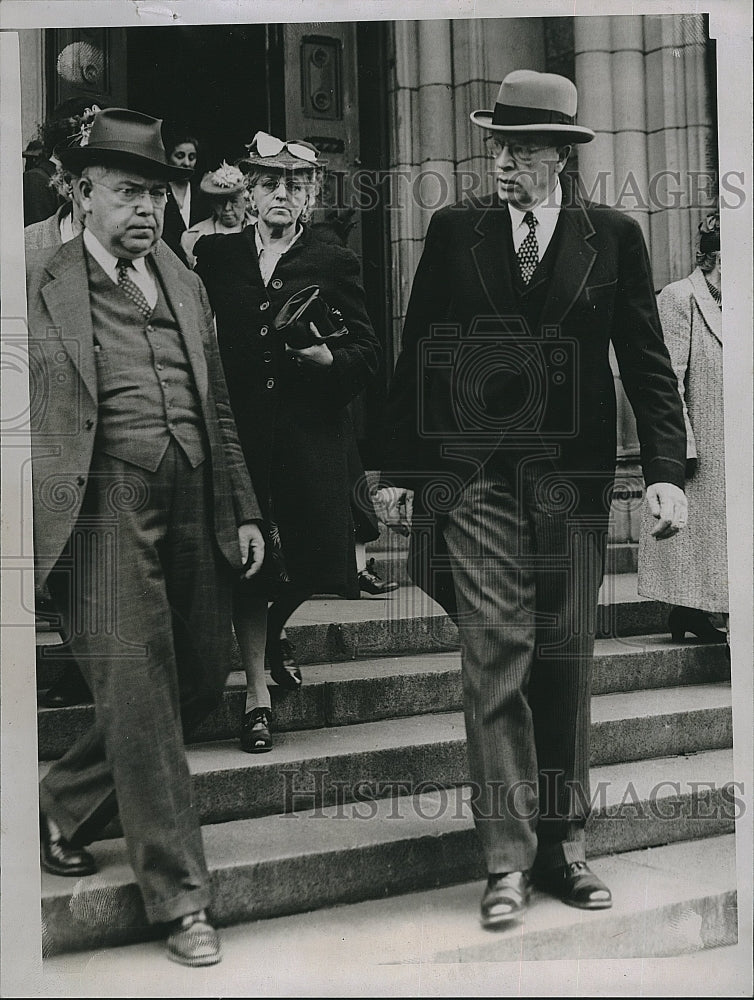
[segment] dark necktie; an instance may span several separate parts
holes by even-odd
[[[537,221],[532,212],[528,210],[524,216],[524,222],[529,226],[529,231],[519,247],[517,254],[522,279],[525,285],[528,284],[539,262],[539,249],[535,231]]]
[[[119,259],[117,265],[118,285],[124,292],[134,303],[145,318],[148,318],[152,314],[152,309],[142,291],[130,276],[129,271],[133,266],[133,261],[129,259]]]

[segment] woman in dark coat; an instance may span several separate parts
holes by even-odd
[[[320,241],[305,224],[315,200],[318,183],[317,149],[302,142],[284,142],[258,132],[247,160],[242,161],[257,222],[238,235],[204,236],[195,244],[196,270],[206,285],[215,314],[219,346],[242,447],[267,522],[268,552],[261,583],[238,587],[233,619],[247,675],[247,700],[241,744],[250,751],[269,748],[269,712],[259,680],[259,634],[267,615],[267,657],[274,681],[290,689],[301,685],[301,674],[281,633],[293,610],[314,593],[332,593],[351,598],[359,597],[351,500],[354,438],[348,403],[363,390],[378,368],[380,346],[366,311],[358,261],[352,250]],[[275,330],[274,319],[293,293],[316,284],[324,301],[342,315],[347,334],[294,351]]]
[[[202,190],[199,181],[189,176],[188,179],[170,182],[168,190],[168,200],[165,207],[162,238],[188,267],[188,261],[181,244],[181,238],[188,228],[210,215],[212,211],[210,200]],[[166,141],[166,155],[170,164],[195,170],[199,151],[199,141],[193,136],[184,132],[174,132]]]

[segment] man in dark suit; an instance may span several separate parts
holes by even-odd
[[[219,701],[230,665],[230,594],[235,575],[256,573],[264,553],[258,507],[243,460],[215,342],[211,313],[202,284],[160,240],[167,185],[175,170],[166,163],[158,120],[121,108],[97,113],[86,145],[60,151],[61,162],[75,174],[85,216],[85,231],[63,245],[28,254],[27,273],[31,390],[35,565],[38,586],[46,583],[64,621],[72,652],[85,676],[95,701],[96,723],[50,768],[40,785],[41,862],[46,871],[76,878],[96,872],[95,858],[86,848],[117,811],[149,921],[166,925],[168,957],[185,965],[208,965],[220,960],[219,939],[204,910],[211,902],[209,878],[182,740]]]
[[[577,88],[562,76],[517,70],[503,80],[494,111],[474,111],[470,119],[485,131],[494,166],[495,194],[443,209],[432,216],[413,286],[388,408],[389,440],[383,482],[415,487],[410,561],[413,578],[452,614],[459,627],[473,812],[490,876],[482,901],[482,923],[490,928],[519,918],[527,905],[532,882],[571,905],[593,909],[611,906],[611,892],[586,865],[584,828],[589,809],[590,684],[596,616],[616,455],[616,401],[608,351],[611,341],[637,422],[648,503],[656,519],[655,538],[669,537],[685,524],[685,432],[676,381],[661,334],[646,247],[638,224],[616,210],[583,202],[561,176],[573,143],[591,141],[595,133],[575,124]]]

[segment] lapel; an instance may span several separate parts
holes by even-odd
[[[475,206],[478,216],[474,229],[480,239],[470,247],[480,282],[493,312],[498,315],[507,315],[511,313],[512,302],[515,301],[511,267],[511,227],[510,216],[506,206],[498,204],[496,194],[479,200]]]
[[[204,323],[204,318],[199,309],[199,299],[191,281],[192,274],[185,265],[178,261],[163,241],[159,241],[152,252],[151,261],[160,282],[164,294],[176,319],[187,350],[199,396],[202,401],[206,400],[208,388],[208,376],[205,352],[201,333]]]
[[[46,267],[51,279],[41,286],[40,293],[50,318],[52,327],[57,329],[62,340],[66,345],[68,353],[91,397],[96,402],[98,397],[88,277],[82,234],[62,245]]]
[[[584,289],[598,253],[590,241],[595,232],[584,205],[574,191],[564,187],[563,202],[558,222],[559,231],[554,234],[557,241],[549,286],[541,314],[541,326],[557,326],[562,322]]]
[[[722,311],[710,294],[703,272],[697,267],[689,276],[693,291],[698,307],[709,330],[718,340],[722,345]]]

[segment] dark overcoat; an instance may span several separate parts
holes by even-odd
[[[338,593],[357,598],[352,506],[354,435],[348,404],[362,391],[378,369],[380,347],[365,307],[358,257],[351,250],[318,240],[307,227],[290,249],[280,259],[266,288],[259,267],[253,225],[239,234],[204,236],[195,244],[196,270],[206,285],[215,314],[219,347],[241,442],[256,493],[266,513],[279,528],[286,565],[292,579],[314,592]],[[330,343],[334,360],[331,367],[298,366],[273,328],[273,319],[293,292],[317,284],[325,301],[341,311],[349,334]]]
[[[606,527],[616,459],[616,397],[608,350],[613,345],[623,383],[636,418],[646,485],[665,480],[683,488],[686,444],[683,416],[676,381],[659,322],[648,255],[639,225],[632,218],[607,207],[584,202],[567,186],[553,241],[548,275],[535,325],[522,324],[521,300],[513,284],[516,271],[508,209],[494,196],[465,201],[436,212],[431,220],[407,311],[402,348],[390,392],[384,468],[386,481],[416,488],[411,562],[414,579],[453,612],[453,587],[448,572],[443,572],[444,544],[437,525],[464,485],[493,456],[543,449],[554,457],[553,496],[570,505],[570,514]]]
[[[199,182],[192,180],[190,184],[191,194],[189,221],[189,227],[185,224],[178,205],[170,187],[168,185],[168,198],[165,207],[162,238],[184,264],[188,265],[187,258],[181,246],[181,237],[188,228],[201,220],[206,218],[212,214],[212,204],[208,196],[201,190]]]

